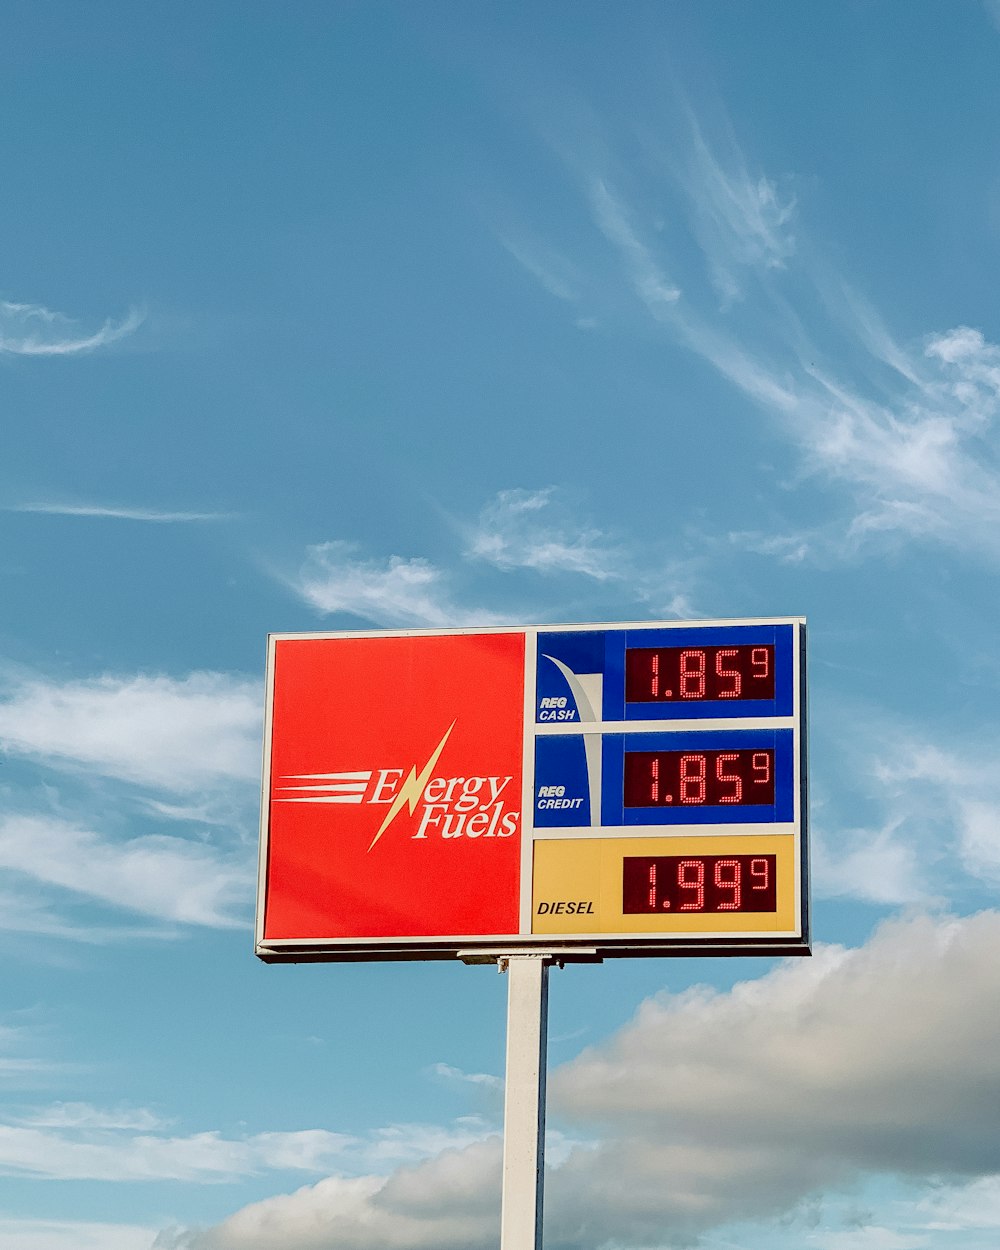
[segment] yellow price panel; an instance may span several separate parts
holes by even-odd
[[[739,835],[562,838],[535,841],[533,862],[532,933],[585,936],[620,935],[679,937],[793,936],[800,930],[797,840],[790,834],[753,834]]]

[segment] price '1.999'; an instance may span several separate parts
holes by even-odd
[[[639,857],[625,857],[623,861],[623,912],[627,914],[773,912],[777,907],[776,858],[774,854],[760,855],[714,855]]]

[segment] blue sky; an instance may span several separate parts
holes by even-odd
[[[717,1250],[993,1250],[1000,1232],[996,1023],[1000,806],[996,571],[1000,557],[1000,175],[996,143],[1000,8],[995,2],[694,3],[151,5],[9,1],[0,15],[0,419],[0,924],[5,940],[0,1006],[0,1243],[11,1250],[482,1250],[496,1243],[505,982],[490,970],[447,965],[263,967],[251,952],[265,634],[273,630],[803,614],[809,618],[815,957],[800,961],[626,961],[552,975],[547,1245],[554,1250],[699,1246]]]

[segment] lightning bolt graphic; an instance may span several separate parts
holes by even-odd
[[[402,808],[404,803],[408,804],[410,814],[412,815],[452,730],[456,721],[453,722],[418,775],[415,766],[411,766],[409,774],[399,790],[386,816],[368,848],[369,853]]]

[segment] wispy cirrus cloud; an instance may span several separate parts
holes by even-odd
[[[601,588],[611,589],[628,605],[627,611],[664,616],[697,616],[692,600],[692,588],[696,580],[694,561],[677,556],[677,542],[669,553],[665,545],[659,555],[648,545],[641,552],[622,536],[614,535],[587,520],[556,486],[537,490],[514,488],[501,491],[482,508],[474,526],[466,528],[466,557],[484,561],[505,572],[525,570],[551,578],[556,575],[583,580]]]
[[[675,167],[675,175],[686,191],[688,212],[697,238],[709,266],[711,280],[725,307],[743,296],[742,272],[783,269],[795,251],[794,222],[797,202],[790,190],[783,195],[777,182],[758,170],[752,170],[730,127],[726,126],[718,146],[710,144],[693,109],[688,104],[684,110],[688,121],[689,140],[685,155]]]
[[[852,512],[787,534],[733,536],[760,551],[772,544],[782,558],[795,560],[851,555],[868,546],[905,538],[976,549],[995,558],[1000,552],[1000,466],[995,439],[1000,408],[1000,350],[973,327],[961,327],[927,336],[921,344],[908,348],[894,341],[876,316],[859,317],[862,301],[841,282],[820,291],[806,272],[801,318],[774,289],[766,288],[763,303],[770,311],[753,328],[731,329],[688,307],[680,308],[669,327],[674,336],[771,417],[798,449],[804,474],[848,493]],[[824,324],[814,305],[820,293],[827,312],[824,338],[846,338],[847,368],[828,365],[822,337],[800,330],[808,309]]]
[[[838,731],[826,735],[822,754],[828,764],[813,776],[813,889],[822,897],[848,897],[883,906],[923,905],[938,906],[993,889],[1000,880],[1000,777],[994,764],[1000,746],[991,728],[970,726],[966,733],[942,733],[937,742],[923,729],[869,705],[843,706],[829,721]]]
[[[254,877],[252,855],[238,847],[228,851],[196,840],[161,834],[116,838],[57,818],[27,814],[0,817],[0,867],[38,887],[118,909],[162,922],[230,929],[244,925]],[[77,936],[72,927],[50,930],[39,925],[40,931],[67,937]],[[52,908],[59,909],[59,898],[52,898]]]
[[[587,278],[591,311],[602,324],[622,305],[622,293],[674,345],[696,355],[769,419],[799,456],[798,484],[809,479],[811,520],[787,533],[733,533],[733,542],[792,561],[838,559],[906,540],[944,544],[996,559],[1000,554],[1000,348],[972,325],[932,331],[918,341],[898,343],[876,310],[827,264],[808,238],[791,176],[776,178],[753,165],[725,117],[710,131],[691,106],[683,102],[662,136],[649,125],[634,160],[614,160],[610,138],[590,146],[603,154],[604,167],[578,162],[560,153],[593,226],[594,242],[586,255],[581,244],[569,262]],[[702,272],[690,261],[691,250],[702,262]],[[826,488],[817,498],[816,481]]]
[[[625,269],[635,293],[653,317],[658,319],[681,298],[681,289],[668,278],[651,242],[644,238],[634,221],[632,213],[606,180],[595,177],[589,182],[589,200],[595,222],[607,241],[615,247],[624,262]]]
[[[419,1162],[446,1152],[463,1150],[497,1134],[497,1126],[477,1116],[462,1116],[448,1124],[395,1123],[375,1128],[362,1137],[320,1129],[254,1133],[230,1138],[214,1130],[185,1135],[167,1132],[171,1123],[149,1108],[133,1106],[100,1107],[87,1103],[56,1102],[51,1105],[9,1109],[0,1115],[0,1174],[55,1180],[92,1179],[113,1182],[149,1180],[183,1180],[199,1183],[230,1181],[267,1170],[344,1173],[363,1168],[390,1168]]]
[[[956,853],[959,861],[969,875],[989,884],[1000,884],[1000,780],[995,767],[998,748],[985,737],[946,749],[917,737],[897,742],[892,758],[884,762],[878,770],[879,779],[897,804],[905,803],[911,826],[917,823],[933,836],[927,825],[937,825],[939,845],[941,824],[952,831],[943,845]]]
[[[70,1220],[19,1218],[0,1216],[0,1241],[7,1250],[149,1250],[157,1232],[156,1228],[133,1224]]]
[[[382,625],[442,627],[468,625],[500,625],[538,619],[539,613],[529,605],[538,592],[529,579],[517,591],[523,605],[520,611],[499,611],[489,606],[472,606],[474,596],[463,589],[475,573],[534,574],[545,576],[548,596],[544,619],[552,619],[551,585],[557,575],[568,601],[577,604],[581,583],[589,594],[597,587],[611,587],[634,610],[670,615],[691,614],[690,591],[693,566],[665,550],[659,563],[648,548],[640,558],[627,544],[584,519],[556,486],[538,490],[515,488],[500,491],[482,507],[474,522],[450,520],[462,539],[463,549],[451,568],[422,557],[364,558],[356,544],[340,540],[309,546],[304,564],[293,574],[279,574],[280,580],[323,614],[350,613]]]
[[[497,235],[500,243],[524,270],[555,298],[572,304],[579,298],[580,276],[575,266],[558,251],[541,243],[536,239],[518,238],[502,233]]]
[[[482,1087],[492,1090],[498,1090],[503,1088],[504,1082],[501,1077],[486,1073],[469,1073],[453,1066],[440,1062],[433,1065],[429,1070],[431,1074],[445,1081]]]
[[[162,1118],[148,1108],[119,1106],[112,1108],[104,1108],[81,1102],[57,1102],[46,1106],[29,1108],[14,1116],[6,1117],[13,1123],[28,1127],[89,1130],[112,1130],[151,1131],[165,1127]]]
[[[602,532],[572,516],[554,487],[533,491],[516,488],[501,491],[480,512],[477,524],[468,535],[467,550],[468,557],[489,562],[501,570],[528,569],[544,573],[566,573],[583,576],[601,582],[622,577],[623,551]]]
[[[65,897],[56,898],[44,884],[21,873],[9,872],[7,876],[7,886],[0,891],[0,928],[3,932],[25,934],[93,945],[102,945],[146,939],[161,939],[169,936],[169,930],[157,922],[130,924],[122,923],[120,915],[109,917],[106,924],[96,924],[91,916],[84,920],[75,920],[65,914]],[[4,1061],[0,1058],[0,1075],[4,1072]]]
[[[170,938],[185,924],[227,929],[245,923],[253,876],[252,856],[242,830],[258,796],[261,702],[257,684],[227,674],[197,673],[178,679],[163,676],[115,675],[65,681],[18,673],[0,684],[0,751],[22,763],[0,819],[0,864],[6,872],[0,928],[98,944],[135,937]],[[161,831],[164,821],[198,826],[190,837]],[[123,912],[138,920],[121,924]],[[44,810],[36,811],[39,795],[44,796]],[[23,782],[41,771],[41,781]]]
[[[311,545],[304,564],[295,576],[283,579],[308,603],[323,614],[348,613],[385,625],[441,627],[451,625],[476,624],[485,625],[509,623],[511,618],[505,614],[461,603],[453,592],[450,574],[427,559],[390,556],[385,559],[367,559],[359,555],[357,545],[343,540]]]
[[[24,1052],[29,1049],[32,1041],[29,1030],[24,1026],[0,1024],[0,1082],[8,1089],[23,1082],[29,1085],[36,1085],[40,1079],[50,1079],[59,1067],[52,1062]]]
[[[0,300],[0,354],[23,356],[69,356],[85,354],[116,343],[134,332],[145,319],[145,312],[134,307],[120,320],[107,319],[95,330],[87,331],[77,322],[63,314],[38,305]]]
[[[394,1124],[376,1129],[361,1146],[360,1153],[371,1167],[417,1161],[438,1155],[447,1150],[460,1150],[497,1134],[499,1130],[497,1125],[477,1116],[463,1116],[446,1125],[424,1124]]]
[[[13,677],[0,684],[0,748],[12,754],[30,758],[53,767],[84,768],[113,778],[184,794],[224,785],[253,782],[258,776],[262,696],[256,683],[227,674],[204,672],[181,677],[107,674],[96,678],[60,681],[34,676]]]
[[[355,1140],[348,1136],[317,1129],[292,1132],[264,1132],[240,1138],[227,1138],[214,1131],[181,1136],[89,1124],[38,1126],[0,1122],[0,1174],[55,1181],[86,1180],[117,1182],[168,1180],[208,1183],[226,1182],[267,1170],[325,1172],[335,1165]]]
[[[10,512],[40,514],[56,516],[122,520],[155,523],[186,523],[224,521],[233,519],[234,513],[179,511],[123,507],[95,504],[77,504],[38,501],[20,504],[7,505],[3,510]]]

